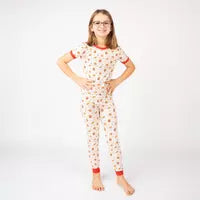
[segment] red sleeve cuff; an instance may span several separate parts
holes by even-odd
[[[70,53],[73,58],[77,58],[76,57],[73,53],[71,49]]]
[[[125,61],[121,62],[124,64],[128,62],[129,60],[129,56]]]

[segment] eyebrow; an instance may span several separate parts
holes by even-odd
[[[106,21],[102,21],[105,22],[110,22],[110,20],[104,20]],[[93,20],[96,22],[100,22],[100,20]]]

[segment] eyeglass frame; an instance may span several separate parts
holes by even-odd
[[[101,26],[99,25],[103,24],[103,26],[107,26],[107,27],[112,25],[113,24],[109,21],[100,22],[100,21],[93,21],[92,24],[96,26]],[[99,23],[100,24],[95,24],[95,22],[99,22]],[[106,23],[107,23],[107,24],[106,25]]]

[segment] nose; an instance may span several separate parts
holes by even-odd
[[[104,27],[104,24],[102,23],[100,23],[100,27]]]

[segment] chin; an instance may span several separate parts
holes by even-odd
[[[98,34],[99,37],[105,37],[109,34],[106,33],[102,33],[104,34]]]

